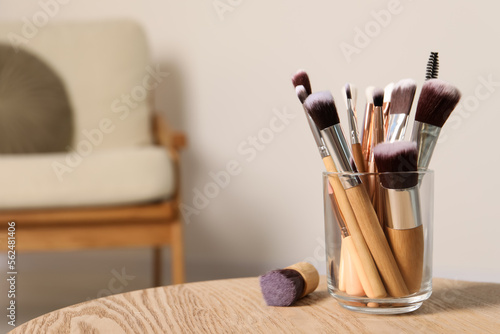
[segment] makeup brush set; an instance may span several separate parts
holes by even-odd
[[[299,70],[292,79],[296,94],[304,108],[307,120],[326,170],[325,200],[330,207],[338,209],[338,230],[341,236],[340,257],[335,259],[335,288],[346,295],[379,299],[407,297],[419,292],[421,288],[424,263],[424,233],[422,225],[422,216],[420,187],[428,168],[441,129],[462,96],[454,86],[437,78],[438,64],[437,53],[431,53],[427,67],[426,80],[423,84],[417,104],[414,124],[410,135],[406,135],[409,117],[417,86],[415,80],[407,79],[386,86],[384,90],[372,87],[367,87],[365,113],[359,129],[357,115],[357,88],[348,82],[342,90],[350,130],[346,136],[341,126],[339,114],[332,94],[326,91],[312,92],[308,74]]]

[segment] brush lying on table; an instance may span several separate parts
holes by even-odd
[[[300,262],[291,266],[281,269],[271,271],[259,277],[260,284],[262,293],[265,301],[268,306],[290,306],[298,300],[302,298],[316,289],[319,283],[319,274],[314,266],[306,262]]]

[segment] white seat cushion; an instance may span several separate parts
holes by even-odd
[[[101,206],[129,204],[145,202],[168,198],[173,194],[175,187],[174,166],[167,150],[159,146],[139,146],[134,147],[104,150],[96,150],[91,154],[78,160],[78,156],[72,153],[17,155],[0,155],[0,209],[42,208],[59,207]]]

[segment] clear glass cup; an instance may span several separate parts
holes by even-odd
[[[412,173],[419,178],[419,185],[408,191],[387,190],[380,185],[379,176],[385,174],[361,173],[323,173],[323,183],[327,271],[328,291],[345,309],[372,314],[395,314],[411,312],[418,309],[430,296],[432,292],[433,206],[434,180],[434,171],[427,170],[422,172],[404,172],[405,176]],[[371,192],[367,189],[368,196],[376,191],[378,199],[374,207],[383,213],[377,213],[383,222],[381,238],[386,240],[390,248],[390,256],[394,257],[397,269],[408,288],[408,294],[395,297],[388,294],[384,298],[373,292],[371,281],[377,281],[363,269],[369,267],[366,254],[372,259],[372,273],[382,270],[374,258],[369,243],[364,235],[360,223],[358,225],[361,236],[357,235],[357,245],[354,241],[352,222],[348,222],[346,203],[350,203],[346,192],[339,194],[339,187],[334,187],[335,180],[341,181],[358,175],[363,181],[363,187],[370,180],[374,180],[375,190]],[[366,242],[364,261],[360,260],[362,254],[356,254],[360,240]],[[388,291],[387,284],[379,273],[379,286],[383,285]],[[351,211],[357,217],[357,212]],[[359,269],[363,271],[360,276]],[[373,271],[374,266],[378,269]]]

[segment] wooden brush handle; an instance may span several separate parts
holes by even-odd
[[[317,287],[319,283],[319,274],[316,269],[313,265],[307,262],[300,262],[287,267],[284,269],[292,269],[300,273],[304,280],[304,289],[301,298],[314,291]]]
[[[414,293],[419,291],[421,286],[423,269],[424,239],[422,224],[418,227],[410,229],[398,230],[386,227],[386,231],[388,240],[399,268],[410,293]]]
[[[363,285],[370,286],[368,278],[365,273],[360,259],[357,251],[355,247],[354,242],[351,236],[343,238],[342,244],[344,248],[344,271],[345,289],[346,293],[352,296],[363,296],[367,293],[364,290]],[[370,290],[370,295],[374,294]],[[364,284],[361,282],[364,281]]]
[[[365,161],[363,155],[361,144],[357,143],[359,144],[353,144],[352,147],[353,154],[356,165],[358,172],[363,173],[365,173],[367,170],[366,162]],[[361,178],[364,185],[367,186],[368,182],[367,176],[365,175],[361,176]]]
[[[333,189],[340,210],[353,241],[363,267],[367,279],[361,281],[364,289],[368,297],[373,298],[384,298],[387,294],[374,261],[366,243],[348,198],[338,176],[330,176],[329,181]],[[332,158],[330,156],[322,159],[328,172],[337,172]]]
[[[342,240],[339,265],[338,274],[338,286],[339,290],[345,292],[346,290],[346,273],[345,269],[346,263],[346,243]]]
[[[374,209],[370,202],[368,195],[364,187],[360,185],[344,190],[347,196],[357,219],[357,221],[382,278],[390,295],[394,297],[401,297],[409,294],[408,290],[385,236]]]

